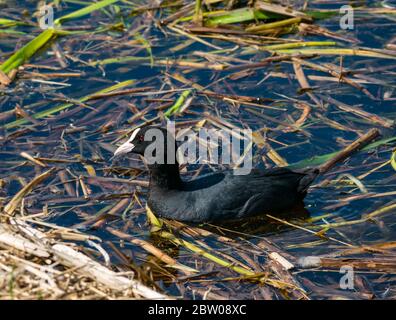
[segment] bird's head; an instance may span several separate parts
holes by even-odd
[[[143,126],[145,127],[138,128],[133,131],[128,140],[118,147],[114,153],[115,158],[116,157],[130,153],[138,154],[144,156],[148,160],[149,156],[158,156],[161,154],[167,154],[167,145],[171,144],[168,142],[174,143],[174,139],[171,135],[166,129],[156,126]]]

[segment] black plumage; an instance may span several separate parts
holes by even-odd
[[[150,174],[148,205],[157,215],[175,220],[195,222],[226,221],[287,210],[304,198],[309,186],[319,173],[317,169],[308,169],[298,172],[285,168],[277,168],[260,171],[252,170],[248,175],[234,175],[231,170],[212,173],[190,181],[183,181],[180,176],[178,162],[171,164],[149,164]],[[151,142],[145,141],[145,132],[151,128],[156,128],[151,126],[147,126],[134,132],[129,140],[115,151],[115,155],[131,152],[143,155],[147,147]],[[167,133],[165,129],[161,129],[163,133]],[[175,143],[172,138],[170,143]]]

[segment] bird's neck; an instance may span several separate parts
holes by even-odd
[[[150,187],[158,188],[163,189],[177,189],[181,186],[182,182],[181,177],[180,179],[179,165],[176,160],[176,164],[154,164],[149,166],[150,172]]]

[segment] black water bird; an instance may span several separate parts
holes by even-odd
[[[190,181],[183,181],[180,176],[179,165],[174,157],[175,161],[161,164],[157,163],[147,165],[150,173],[148,204],[154,213],[162,217],[183,221],[195,222],[227,221],[256,216],[263,214],[283,211],[292,207],[306,196],[307,189],[319,173],[319,169],[308,169],[296,172],[286,168],[276,168],[259,171],[254,169],[247,175],[235,175],[232,170],[215,172]],[[165,137],[163,141],[164,159],[168,159],[167,152],[169,144],[174,147],[172,152],[176,153],[176,142],[164,128],[152,126],[145,126],[134,131],[128,140],[117,149],[113,155],[117,156],[129,153],[134,153],[144,156],[147,149],[154,141],[145,138],[147,132],[151,129],[161,131]]]

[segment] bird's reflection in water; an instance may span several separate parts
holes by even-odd
[[[213,223],[204,225],[204,228],[214,233],[232,238],[237,238],[239,237],[248,238],[252,236],[265,236],[276,233],[285,232],[293,228],[287,224],[283,224],[268,216],[272,216],[288,222],[299,220],[299,221],[304,220],[310,217],[310,212],[307,210],[303,201],[296,203],[290,210],[279,212],[273,212],[259,216],[246,219],[231,221]]]
[[[310,217],[310,212],[306,209],[303,201],[301,201],[287,211],[279,212],[272,212],[271,214],[238,220],[222,222],[218,221],[214,223],[196,224],[181,224],[192,227],[196,227],[207,230],[215,235],[224,236],[234,239],[241,238],[249,239],[250,237],[261,236],[267,236],[271,234],[285,232],[293,228],[293,227],[270,218],[268,215],[278,218],[287,222],[300,221],[304,220]],[[150,233],[150,240],[154,245],[166,250],[173,257],[175,252],[178,253],[177,246],[172,243],[172,242],[161,237],[156,232]]]

